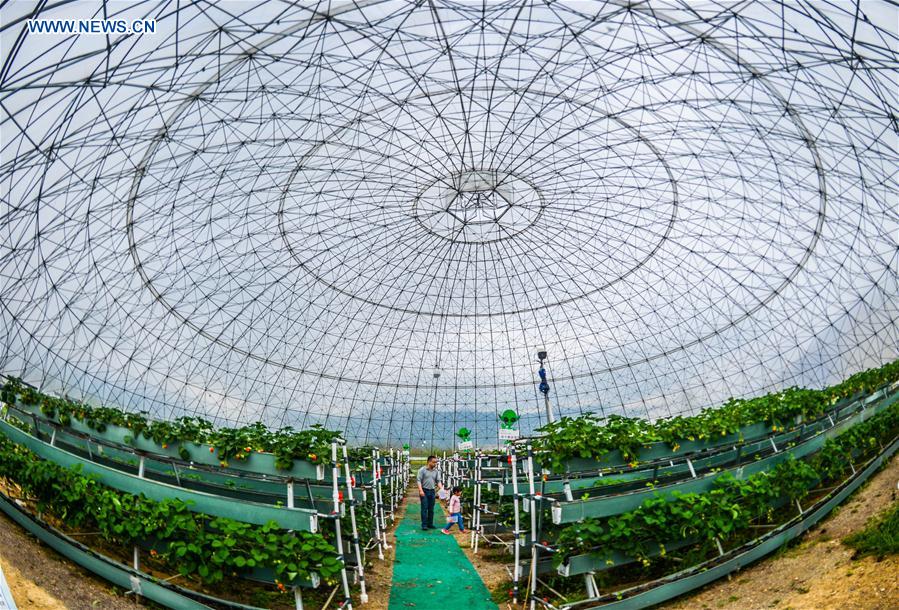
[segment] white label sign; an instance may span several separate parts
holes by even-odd
[[[460,442],[458,446],[459,450],[468,450],[473,448],[473,442],[471,441],[463,441],[465,442]]]
[[[511,429],[499,428],[499,440],[503,441],[508,440],[517,440],[519,437],[519,429]]]

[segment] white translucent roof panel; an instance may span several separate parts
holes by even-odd
[[[788,385],[820,386],[899,357],[897,126],[897,7],[887,2],[485,2],[329,1],[299,6],[270,1],[225,3],[131,2],[6,3],[0,11],[3,64],[0,80],[0,273],[3,370],[58,392],[167,417],[195,413],[224,424],[261,420],[272,425],[324,423],[359,441],[447,445],[455,429],[467,425],[479,443],[495,442],[498,412],[514,407],[526,432],[546,421],[536,383],[536,350],[547,349],[555,411],[667,416]],[[27,19],[156,19],[153,35],[41,35],[28,32]]]

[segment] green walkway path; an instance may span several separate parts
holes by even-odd
[[[439,529],[422,531],[420,527],[420,503],[411,498],[406,513],[396,530],[396,550],[389,606],[389,610],[405,610],[412,608],[419,610],[499,610],[482,580],[454,538],[441,533]],[[445,525],[445,515],[438,501],[435,507],[435,524],[438,528]]]

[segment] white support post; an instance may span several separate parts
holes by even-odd
[[[509,453],[513,491],[513,502],[514,524],[513,538],[514,558],[513,581],[513,603],[517,605],[518,601],[519,593],[518,589],[521,576],[520,555],[520,547],[519,542],[520,528],[519,494],[517,472],[517,457],[514,446],[509,446]]]
[[[141,594],[140,581],[136,575],[132,575],[129,580],[130,580],[132,586],[132,590],[135,594],[135,597],[139,602]],[[133,568],[136,572],[140,571],[140,565],[139,548],[136,544],[133,548]]]
[[[478,543],[478,531],[477,527],[478,523],[479,498],[480,492],[480,480],[478,476],[478,455],[476,455],[474,465],[472,469],[473,481],[474,484],[472,498],[472,512],[471,523],[470,546],[475,554],[477,553]]]
[[[380,449],[376,449],[377,487],[378,509],[378,514],[380,517],[380,532],[382,545],[384,549],[390,548],[387,538],[386,533],[387,526],[386,521],[386,503],[384,500],[384,494],[382,481],[383,477],[383,471],[381,463],[381,456]]]
[[[345,485],[347,493],[345,500],[349,507],[352,531],[352,540],[355,552],[357,567],[357,572],[360,585],[360,600],[363,604],[368,602],[368,597],[364,575],[364,566],[357,526],[351,474],[346,443],[342,443],[342,452],[344,463],[345,481]],[[375,514],[375,520],[377,520],[377,514]],[[377,495],[374,500],[377,502]]]
[[[388,449],[387,461],[388,467],[388,479],[385,487],[387,487],[388,491],[389,502],[385,516],[390,519],[391,523],[393,522],[393,512],[394,508],[393,501],[393,482],[396,472],[393,457],[393,449]]]
[[[473,552],[477,555],[481,535],[482,499],[482,473],[480,456],[476,456],[475,463],[475,472],[476,484],[474,496],[473,519],[472,529],[473,531]]]
[[[390,516],[391,523],[395,522],[396,498],[396,480],[399,472],[398,467],[398,461],[395,457],[393,447],[390,450],[390,495],[391,499]]]
[[[692,477],[696,479],[697,476],[692,463],[690,459],[689,458],[685,460],[687,464]]]
[[[145,458],[142,454],[139,458],[139,462],[138,477],[140,478],[144,478],[145,474]]]
[[[294,483],[293,479],[288,479],[286,486],[286,505],[288,509],[293,509],[295,506],[295,502]],[[300,587],[294,585],[292,588],[294,595],[295,604],[296,610],[303,610],[302,597]]]
[[[584,576],[585,583],[587,594],[588,599],[599,597],[599,590],[596,584],[594,576],[594,572],[587,572]]]
[[[371,472],[372,476],[373,512],[373,517],[374,533],[377,546],[379,560],[383,560],[384,557],[381,534],[381,523],[379,517],[379,507],[381,500],[378,493],[380,488],[377,469],[378,468],[377,449],[372,449],[372,468]]]
[[[536,501],[533,462],[533,453],[531,445],[527,445],[527,459],[528,473],[530,514],[531,522],[531,569],[530,606],[530,610],[535,610],[536,606],[536,596],[539,553],[536,543],[538,537],[537,526],[537,513],[538,509]]]
[[[769,437],[769,440],[772,447],[775,453],[778,453],[779,451],[774,441],[773,437]]]
[[[344,551],[341,530],[339,478],[339,466],[337,448],[337,443],[333,441],[331,445],[332,463],[332,489],[333,511],[336,537],[335,535],[336,549],[338,554],[344,563],[344,567],[341,571],[341,581],[346,602],[345,609],[352,610],[352,603],[346,569],[346,564],[344,558]]]

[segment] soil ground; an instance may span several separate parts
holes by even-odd
[[[20,610],[29,609],[51,610],[64,609],[78,610],[89,609],[127,610],[142,608],[122,590],[92,576],[87,572],[64,558],[29,534],[6,516],[0,512],[0,562],[16,603]]]
[[[377,549],[369,550],[368,555],[371,559],[372,567],[366,575],[366,584],[368,588],[369,602],[361,607],[367,610],[388,610],[393,572],[393,567],[396,550],[396,527],[403,519],[409,504],[406,500],[398,507],[393,524],[387,521],[387,539],[390,547],[384,551],[384,561],[377,559]]]
[[[503,608],[512,608],[506,591],[510,586],[511,580],[507,566],[511,567],[514,563],[511,556],[502,545],[494,546],[485,544],[483,540],[479,541],[477,554],[472,548],[470,535],[466,533],[465,535],[457,534],[457,539],[465,554],[477,570],[488,589],[493,593],[493,599]]]

